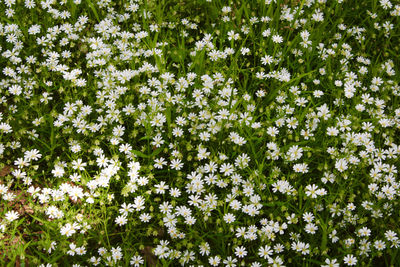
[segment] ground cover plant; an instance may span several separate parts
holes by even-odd
[[[394,1],[308,0],[156,0],[61,0],[1,0],[0,7],[0,260],[2,266],[341,266],[396,266],[400,260],[399,250],[400,194],[398,171],[400,147],[399,65],[400,5]]]

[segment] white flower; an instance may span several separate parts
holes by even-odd
[[[161,180],[160,184],[158,184],[153,187],[157,188],[155,189],[157,194],[164,194],[166,189],[167,191],[169,188],[169,186],[164,183],[166,182],[162,181]]]
[[[314,234],[315,234],[318,229],[318,225],[317,227],[314,223],[309,223],[305,226],[305,230],[307,233]]]
[[[305,192],[307,196],[313,198],[317,198],[317,194],[318,186],[314,184],[310,185],[307,185],[306,188],[306,192]]]
[[[289,149],[287,153],[287,157],[289,161],[293,161],[297,160],[301,158],[303,154],[303,150],[300,146],[300,149],[296,144]]]
[[[171,188],[170,191],[170,195],[173,197],[179,197],[181,195],[181,191],[177,188]]]
[[[321,265],[321,267],[338,267],[340,266],[338,262],[337,264],[337,260],[335,259],[330,260],[328,257],[325,261],[326,265]]]
[[[235,250],[235,254],[237,257],[242,258],[246,256],[247,254],[247,252],[244,246],[239,246],[241,247],[236,247]]]
[[[311,223],[313,221],[314,217],[314,215],[312,213],[308,212],[307,212],[303,214],[303,218],[306,222]]]
[[[272,257],[273,251],[270,246],[266,245],[264,247],[260,247],[259,250],[258,255],[263,258],[266,259],[270,257],[271,255]]]
[[[275,43],[282,43],[283,42],[283,38],[279,35],[273,35],[272,37],[272,41]]]
[[[233,168],[232,164],[228,163],[223,163],[220,168],[220,172],[224,174],[224,176],[228,176],[232,174],[234,171],[234,166]]]
[[[82,255],[86,254],[86,250],[84,246],[83,246],[76,248],[76,251],[77,255]]]
[[[333,127],[328,127],[327,130],[327,135],[330,136],[337,136],[339,134],[339,130],[337,128]]]
[[[350,266],[353,266],[357,264],[357,258],[352,255],[353,254],[350,254],[346,255],[344,259],[344,263]]]
[[[172,162],[171,163],[170,165],[171,169],[174,169],[179,171],[180,170],[181,170],[184,165],[181,161],[180,159],[174,159],[170,161]]]
[[[141,221],[146,223],[149,222],[151,218],[152,218],[150,214],[146,213],[144,213],[140,215],[139,218]]]
[[[249,55],[250,53],[250,49],[245,47],[242,47],[241,50],[240,49],[242,55]]]
[[[218,266],[221,260],[219,256],[214,256],[216,257],[210,257],[209,260],[209,264],[212,266]]]
[[[26,161],[37,160],[41,158],[42,156],[37,149],[31,149],[33,150],[26,151],[24,154],[24,158]]]
[[[76,231],[73,226],[69,223],[68,223],[60,229],[61,236],[62,235],[64,235],[68,237],[72,236],[72,235],[77,232]]]
[[[272,63],[273,63],[274,60],[272,56],[269,55],[265,55],[265,56],[261,58],[261,61],[262,65],[268,65]]]
[[[225,222],[229,224],[235,221],[235,216],[233,214],[229,213],[228,213],[226,214],[225,214],[223,218]]]
[[[308,167],[306,163],[301,163],[303,164],[296,164],[293,166],[293,170],[298,173],[307,173],[308,171]]]
[[[125,225],[127,223],[127,219],[126,215],[122,215],[118,216],[115,220],[115,223],[120,226]]]
[[[28,30],[28,33],[32,35],[36,35],[36,34],[40,33],[40,25],[34,24],[36,25],[32,25]]]
[[[140,256],[133,256],[131,259],[130,264],[134,266],[135,267],[137,267],[143,264],[144,262],[143,258]]]
[[[11,210],[13,211],[8,211],[5,215],[6,221],[7,219],[10,223],[11,222],[15,220],[18,219],[19,215],[19,213],[15,211]]]
[[[82,159],[78,158],[80,159],[74,160],[71,162],[72,166],[72,168],[76,170],[77,169],[82,171],[86,169],[83,168],[88,164],[84,162],[82,162]]]
[[[121,209],[120,207],[119,211],[122,215],[126,216],[131,212],[133,212],[133,205],[131,203],[127,204],[125,202],[121,205]]]
[[[65,172],[63,167],[58,166],[54,166],[56,167],[51,171],[53,175],[57,178],[59,178],[63,176]]]
[[[343,158],[342,158],[338,160],[337,160],[335,164],[335,168],[340,172],[342,172],[348,169],[347,160]]]
[[[74,256],[77,251],[77,248],[75,244],[73,243],[72,242],[69,246],[70,248],[71,249],[67,251],[67,254],[73,256]]]
[[[123,250],[119,247],[115,248],[111,248],[112,256],[115,261],[121,260],[123,256],[122,251]]]
[[[385,249],[386,247],[386,245],[384,241],[382,240],[376,240],[374,243],[374,247],[379,251],[381,251]]]
[[[364,227],[358,230],[358,235],[361,236],[370,236],[371,232],[371,230],[366,227]]]

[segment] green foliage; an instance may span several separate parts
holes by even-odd
[[[130,266],[224,265],[229,266],[282,266],[397,265],[398,259],[399,202],[398,157],[400,152],[399,61],[399,26],[400,6],[393,1],[307,0],[265,0],[249,1],[195,0],[191,1],[101,0],[25,1],[5,0],[0,3],[0,215],[0,261],[2,266]]]

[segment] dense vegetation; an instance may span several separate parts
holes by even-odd
[[[398,172],[400,148],[399,63],[400,5],[386,0],[229,0],[133,0],[127,1],[95,0],[3,0],[0,4],[0,265],[19,266],[280,266],[363,266],[394,265],[399,262],[400,196]]]

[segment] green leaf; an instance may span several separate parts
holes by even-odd
[[[89,0],[86,1],[89,6],[93,12],[95,16],[97,21],[100,22],[100,19],[95,7],[91,1]]]
[[[159,147],[161,148],[157,148],[150,156],[150,157],[154,157],[158,155],[162,150],[163,152],[163,147]]]
[[[141,138],[140,137],[139,141],[148,140],[152,139],[151,138],[150,136],[145,136]]]
[[[166,110],[166,116],[168,128],[168,135],[170,139],[172,136],[171,118],[171,107],[168,106]]]
[[[143,158],[149,158],[150,156],[143,153],[143,152],[136,150],[132,150],[132,154],[133,153],[137,156]]]

